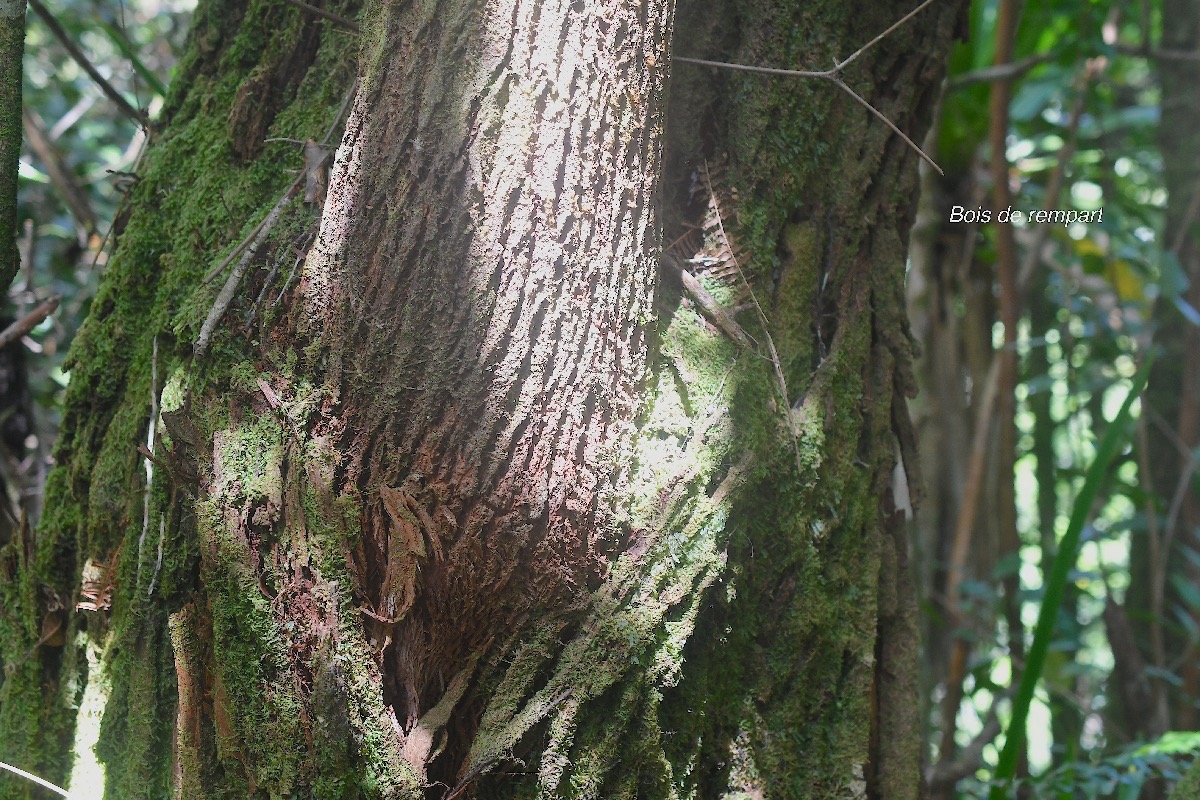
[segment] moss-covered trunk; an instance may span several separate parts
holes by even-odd
[[[832,85],[672,64],[672,54],[783,67],[820,67],[853,51],[908,10],[871,3],[496,2],[346,3],[328,9],[357,20],[361,35],[278,3],[200,2],[190,46],[100,294],[73,352],[68,408],[44,522],[2,552],[0,758],[65,781],[72,744],[88,743],[89,708],[104,708],[97,746],[109,797],[848,797],[917,798],[919,789],[915,617],[904,524],[892,501],[897,454],[913,450],[903,396],[913,388],[903,302],[905,238],[915,209],[916,158],[895,135]],[[921,138],[960,8],[939,3],[864,54],[844,77],[898,126]],[[321,139],[349,102],[336,159],[268,138]],[[25,797],[26,788],[5,781],[0,797]]]
[[[24,37],[25,3],[18,0],[0,0],[0,285],[8,286],[19,269],[20,263],[16,241],[17,219],[17,166],[21,147],[22,63]]]

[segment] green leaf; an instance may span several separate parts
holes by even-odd
[[[135,70],[157,95],[165,97],[167,91],[166,87],[158,78],[142,61],[138,56],[124,34],[111,24],[102,20],[100,25],[113,45],[129,60]]]
[[[1158,754],[1177,755],[1194,753],[1200,750],[1200,731],[1168,731],[1155,741],[1143,744],[1134,751],[1134,755],[1154,755]]]
[[[1133,402],[1145,388],[1153,358],[1147,357],[1133,380],[1129,391],[1115,418],[1105,431],[1078,495],[1074,501],[1068,527],[1062,538],[1051,572],[1044,580],[1045,592],[1025,665],[1013,704],[1011,720],[1006,730],[1005,741],[994,775],[995,784],[989,794],[990,800],[1004,800],[1005,791],[1002,787],[1014,778],[1019,757],[1024,748],[1027,720],[1034,693],[1041,676],[1070,573],[1077,559],[1082,531],[1090,516],[1094,502],[1108,474],[1109,466],[1125,443]]]
[[[1180,296],[1188,289],[1190,282],[1176,254],[1170,251],[1163,251],[1159,264],[1159,290],[1162,296],[1169,299],[1173,299]]]
[[[1024,82],[1015,97],[1010,107],[1010,118],[1015,122],[1027,122],[1040,115],[1052,99],[1061,89],[1063,84],[1060,78],[1056,75],[1039,80]]]

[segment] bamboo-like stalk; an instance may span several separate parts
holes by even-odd
[[[994,783],[989,796],[990,800],[1003,800],[1007,797],[1005,784],[1014,777],[1020,755],[1024,748],[1027,718],[1037,684],[1041,677],[1059,609],[1062,603],[1071,570],[1075,568],[1083,528],[1092,513],[1093,504],[1107,476],[1108,468],[1120,449],[1127,441],[1128,425],[1134,400],[1140,396],[1147,383],[1152,358],[1147,357],[1132,382],[1129,392],[1116,416],[1106,430],[1097,448],[1094,459],[1086,471],[1083,485],[1073,504],[1068,527],[1062,538],[1053,566],[1044,579],[1043,599],[1017,692],[1013,702],[1012,719],[1006,730],[1005,741],[994,775]]]

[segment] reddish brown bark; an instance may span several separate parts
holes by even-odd
[[[579,608],[604,575],[610,555],[619,550],[611,503],[629,469],[635,415],[643,402],[648,314],[660,242],[651,202],[658,176],[669,12],[665,3],[637,9],[620,3],[582,15],[567,2],[522,2],[510,8],[480,2],[423,14],[384,15],[379,36],[402,47],[369,77],[354,107],[333,178],[337,231],[327,225],[316,247],[338,266],[310,259],[304,286],[309,309],[325,308],[331,376],[341,395],[339,446],[349,457],[335,483],[363,493],[362,599],[387,631],[382,668],[392,681],[384,691],[408,728],[437,700],[450,675],[537,608]]]
[[[831,87],[677,72],[676,161],[659,191],[671,24],[668,2],[375,3],[363,11],[360,82],[320,217],[279,195],[292,179],[255,147],[255,135],[314,124],[300,97],[311,92],[331,115],[349,78],[332,90],[317,77],[338,56],[336,42],[266,3],[201,5],[191,89],[177,100],[177,129],[151,154],[111,282],[127,294],[156,288],[144,264],[162,264],[185,310],[171,328],[103,295],[78,373],[105,383],[97,398],[74,393],[71,413],[106,435],[137,501],[109,511],[98,487],[111,486],[85,436],[73,438],[77,482],[59,490],[67,509],[85,508],[90,552],[126,540],[126,578],[114,603],[113,676],[104,754],[114,792],[152,798],[169,774],[181,794],[358,797],[515,797],[828,796],[842,792],[900,799],[918,796],[914,599],[906,574],[904,530],[891,501],[897,442],[912,448],[902,396],[913,388],[901,291],[916,158],[891,131]],[[845,56],[897,18],[869,3],[691,7],[688,42],[697,55],[784,64],[817,51]],[[901,128],[918,134],[932,105],[958,8],[922,15],[858,59],[847,78]],[[173,333],[160,374],[172,374],[146,520],[142,459],[120,436],[144,428],[152,380],[121,360]],[[278,180],[270,192],[257,185],[240,236],[206,213],[213,173],[192,168],[199,158]],[[202,276],[222,272],[240,237],[274,214],[275,233],[245,250],[258,254],[226,310]],[[248,299],[275,287],[269,267],[314,243],[278,318]],[[660,280],[659,203],[700,242],[671,236],[692,280]],[[709,325],[683,285],[708,291],[746,338]],[[216,116],[231,129],[215,155],[193,144]],[[154,211],[188,191],[189,229]],[[210,306],[248,322],[231,331],[214,326]],[[736,307],[752,287],[766,318]],[[214,92],[205,81],[223,70],[241,70]],[[168,697],[176,716],[145,720]],[[151,545],[160,525],[161,574]]]

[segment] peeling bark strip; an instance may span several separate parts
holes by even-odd
[[[333,171],[321,236],[304,270],[310,314],[327,314],[333,372],[344,404],[350,481],[365,493],[364,530],[373,618],[399,618],[387,657],[395,704],[407,710],[406,728],[432,705],[463,659],[532,608],[557,605],[598,585],[617,543],[608,498],[625,479],[645,372],[646,328],[660,240],[651,209],[660,163],[664,70],[670,3],[530,1],[445,3],[387,8],[374,32],[380,51],[368,69]]]

